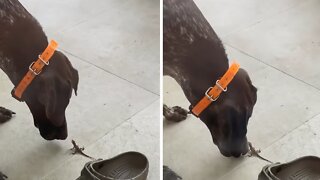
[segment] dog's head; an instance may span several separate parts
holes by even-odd
[[[220,95],[219,99],[210,106],[204,111],[200,115],[200,119],[206,124],[210,131],[214,142],[218,147],[221,153],[225,156],[231,156],[238,157],[243,154],[247,153],[248,149],[248,144],[246,135],[247,133],[247,127],[248,121],[252,114],[253,108],[256,102],[257,98],[257,89],[253,86],[249,77],[247,73],[241,68],[235,77],[234,77],[233,81],[229,84],[227,92]]]
[[[66,107],[68,106],[72,93],[73,88],[76,94],[79,79],[77,70],[73,68],[69,60],[62,52],[56,51],[52,57],[50,61],[50,65],[44,69],[40,75],[36,77],[29,87],[25,92],[23,96],[25,101],[29,108],[33,116],[34,120],[34,124],[39,130],[42,137],[47,140],[51,140],[58,139],[62,140],[67,138],[68,134],[67,128],[67,124],[65,114]]]

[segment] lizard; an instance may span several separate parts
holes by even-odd
[[[96,160],[96,159],[90,156],[89,156],[82,151],[84,151],[84,147],[80,148],[73,139],[72,141],[71,139],[72,145],[73,143],[73,148],[70,149],[74,152],[72,152],[73,156],[75,154],[79,154],[92,160]]]
[[[247,155],[249,157],[255,156],[256,157],[267,162],[272,163],[271,161],[266,159],[259,155],[260,152],[261,154],[261,150],[257,149],[256,149],[253,147],[251,142],[248,142],[249,147],[249,151]]]

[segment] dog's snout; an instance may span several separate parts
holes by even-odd
[[[239,143],[240,142],[236,143],[235,142],[221,143],[218,146],[218,147],[222,155],[226,156],[227,157],[231,157],[229,156],[236,157],[240,157],[242,155],[246,154],[249,150],[247,143],[247,141],[246,140]]]
[[[68,135],[67,128],[66,124],[62,125],[64,126],[57,127],[53,125],[45,124],[39,124],[39,128],[40,134],[44,139],[49,140],[64,140],[66,139]]]
[[[46,140],[50,140],[48,141],[53,140],[55,139],[55,134],[54,133],[42,134],[40,133],[42,137]]]
[[[220,150],[221,154],[227,157],[232,157],[230,156],[235,157],[241,157],[239,156],[243,155],[247,153],[243,151],[230,151]]]
[[[47,132],[41,133],[41,130],[40,132],[41,136],[46,140],[65,140],[67,138],[67,134],[65,133],[50,131],[52,132]]]
[[[67,137],[67,135],[62,133],[58,133],[50,132],[51,133],[43,134],[40,133],[42,137],[46,140],[65,140]]]

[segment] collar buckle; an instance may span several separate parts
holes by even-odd
[[[211,102],[215,102],[220,96],[218,96],[215,98],[213,98],[213,95],[209,95],[209,93],[213,88],[214,87],[209,87],[207,91],[206,90],[205,95]]]
[[[226,72],[221,79],[216,81],[215,86],[208,88],[209,89],[205,92],[205,96],[192,108],[192,114],[193,114],[197,117],[213,102],[217,101],[217,100],[222,92],[227,92],[227,87],[237,73],[240,67],[241,66],[237,63],[233,63]]]
[[[29,67],[29,71],[30,71],[36,76],[37,76],[43,71],[41,70],[37,72],[37,69],[32,69],[32,68],[35,63],[36,62],[32,62]]]
[[[38,59],[40,59],[44,65],[45,64],[47,66],[50,64],[48,60],[47,62],[40,56],[42,55],[38,55]]]
[[[12,91],[11,93],[14,98],[20,101],[22,101],[21,99],[24,92],[28,87],[36,76],[38,76],[42,71],[44,67],[49,65],[49,61],[55,52],[58,45],[53,39],[41,55],[38,55],[38,59],[30,64],[29,66],[29,70],[19,83]]]
[[[217,80],[216,83],[216,85],[221,91],[226,92],[227,92],[227,87],[223,88],[219,83],[221,81]]]

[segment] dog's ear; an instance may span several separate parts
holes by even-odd
[[[53,117],[56,111],[57,105],[57,99],[56,82],[51,78],[43,77],[40,79],[41,91],[40,93],[39,91],[38,99],[39,101],[45,108],[46,117],[50,119],[51,118]]]
[[[248,74],[247,73],[246,80],[252,92],[255,93],[257,92],[257,88],[253,85],[251,80]]]
[[[241,81],[243,85],[242,87],[245,91],[246,97],[248,103],[246,103],[247,109],[248,110],[247,115],[249,117],[251,117],[254,105],[256,104],[257,98],[257,88],[253,85],[251,80],[248,74],[245,70],[241,68],[238,73],[239,73]]]
[[[253,85],[251,80],[248,74],[246,74],[247,76],[246,75],[246,80],[250,90],[251,100],[252,107],[256,102],[257,100],[257,88]]]
[[[72,87],[75,93],[76,96],[77,94],[79,80],[79,76],[78,71],[74,68],[73,67],[69,59],[65,55],[61,53],[61,54],[65,59],[67,61],[65,61],[68,68],[67,67],[67,71],[68,71],[70,76],[71,82]]]
[[[72,85],[70,81],[66,81],[57,77],[48,76],[45,76],[41,77],[40,82],[41,87],[38,88],[42,90],[40,91],[38,96],[38,100],[43,106],[45,111],[45,115],[48,119],[53,120],[55,120],[50,122],[56,126],[61,126],[64,122],[64,118],[60,118],[65,115],[65,110],[69,102],[71,96],[72,90]]]
[[[72,82],[71,82],[73,90],[74,90],[76,97],[77,95],[78,86],[79,80],[79,75],[77,70],[73,68],[72,69]]]
[[[252,84],[252,82],[247,71],[245,69],[241,68],[240,68],[237,74],[238,75],[240,76],[239,79],[244,80],[245,80],[247,84],[248,84],[250,88],[254,87],[255,88]]]

